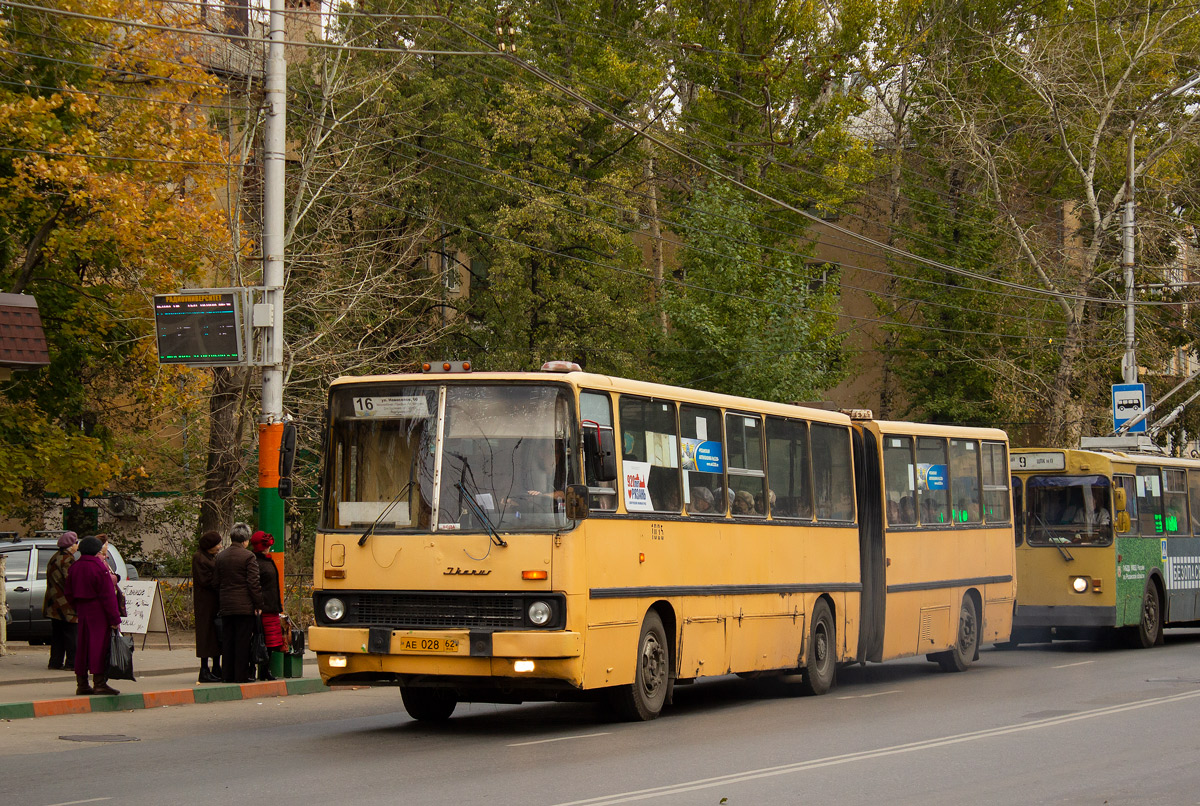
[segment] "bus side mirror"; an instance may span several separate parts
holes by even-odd
[[[1127,510],[1127,505],[1126,490],[1122,488],[1113,488],[1114,507],[1117,512],[1121,512]]]
[[[278,492],[280,498],[289,498],[292,492],[291,477],[295,458],[297,437],[295,424],[289,422],[284,425],[282,433],[279,451],[279,474],[280,478]]]
[[[568,519],[576,521],[582,520],[588,517],[590,513],[588,501],[588,489],[586,485],[576,485],[567,485],[565,496],[565,514]]]
[[[1129,532],[1132,527],[1131,519],[1127,511],[1119,511],[1115,521],[1116,527],[1118,532]]]
[[[585,428],[583,432],[586,457],[595,480],[600,482],[613,481],[617,479],[616,453],[615,446],[615,433],[611,427],[601,427],[597,428]]]

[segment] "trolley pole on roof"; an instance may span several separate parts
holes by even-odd
[[[286,106],[285,0],[270,0],[268,59],[266,63],[265,90],[266,112],[263,149],[264,193],[262,244],[264,262],[263,279],[265,305],[270,313],[270,327],[264,330],[264,366],[262,372],[262,411],[259,423],[259,455],[258,462],[259,492],[258,527],[275,538],[271,556],[278,568],[282,597],[284,578],[284,502],[279,495],[279,453],[284,424],[283,401],[283,356],[285,189]]]

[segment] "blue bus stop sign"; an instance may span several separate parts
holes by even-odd
[[[1113,430],[1117,431],[1124,423],[1140,415],[1146,409],[1145,394],[1145,385],[1141,383],[1112,385],[1112,396]],[[1147,424],[1145,419],[1129,428],[1127,433],[1145,433],[1147,429]]]

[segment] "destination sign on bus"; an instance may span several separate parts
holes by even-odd
[[[1066,469],[1065,452],[1036,452],[1033,453],[1010,454],[1010,471],[1060,471]]]

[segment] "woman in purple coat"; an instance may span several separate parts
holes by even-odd
[[[102,541],[89,535],[79,542],[80,557],[69,568],[66,587],[67,597],[75,608],[78,619],[77,645],[74,665],[77,681],[77,695],[101,694],[114,695],[120,692],[107,685],[108,656],[111,631],[120,627],[120,617],[116,590],[108,565],[98,554],[103,545]],[[89,671],[93,676],[93,686],[88,685]]]

